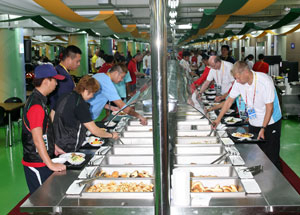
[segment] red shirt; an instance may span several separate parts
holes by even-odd
[[[44,111],[41,105],[34,105],[32,106],[31,106],[27,113],[27,118],[29,122],[29,128],[28,128],[30,131],[35,128],[39,127],[43,128],[43,123],[45,115]],[[43,167],[47,165],[45,163],[41,163],[27,162],[23,160],[22,159],[22,163],[24,166],[35,167]]]
[[[135,73],[137,70],[137,66],[136,61],[137,60],[134,59],[130,60],[130,61],[128,65],[128,70],[129,70],[132,81],[128,83],[130,83],[130,85],[132,85],[136,84],[136,77]]]
[[[205,81],[206,81],[208,75],[210,70],[210,68],[206,66],[201,76],[200,77],[200,78],[195,81],[194,80],[194,84],[199,86],[200,85]]]
[[[269,70],[269,64],[265,62],[261,61],[259,61],[255,63],[252,69],[253,70],[257,72],[262,72],[266,74],[268,74]]]
[[[193,64],[197,64],[197,56],[193,56],[191,60],[192,65]]]
[[[112,64],[110,63],[104,63],[100,68],[98,72],[99,73],[107,73],[110,68],[112,68]]]

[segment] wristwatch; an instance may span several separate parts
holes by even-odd
[[[267,128],[263,126],[262,129],[266,129]]]

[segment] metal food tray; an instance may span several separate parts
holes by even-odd
[[[127,123],[129,123],[129,125],[134,125],[135,126],[139,125],[142,126],[139,120],[131,120]],[[152,118],[150,119],[149,117],[147,120],[147,124],[148,126],[152,126]]]
[[[122,134],[123,137],[138,137],[142,138],[147,137],[152,137],[153,135],[152,131],[124,131]]]
[[[195,145],[202,144],[218,144],[219,142],[217,138],[218,137],[211,136],[209,136],[204,137],[177,137],[176,143],[179,144],[191,144]]]
[[[129,155],[133,154],[148,155],[153,155],[153,145],[114,145],[114,147],[110,150],[109,154],[118,155]]]
[[[194,137],[192,136],[197,137],[201,137],[206,136],[210,134],[210,130],[185,130],[187,131],[178,130],[177,132],[177,136],[180,137],[192,137],[190,136]]]
[[[235,185],[238,186],[238,192],[202,192],[204,193],[191,192],[191,198],[199,198],[207,196],[223,198],[221,197],[245,197],[246,193],[243,184],[242,184],[240,179],[236,178],[211,178],[207,179],[203,178],[203,179],[196,178],[192,178],[191,181],[194,182],[199,181],[202,183],[204,187],[215,187],[216,185],[225,186]]]
[[[204,130],[209,130],[209,131],[211,130],[211,126],[209,125],[177,125],[177,130],[183,130],[181,131],[188,130],[199,130],[197,131],[201,130],[199,131]]]
[[[152,131],[152,124],[151,126],[149,125],[144,126],[140,125],[135,125],[137,126],[129,125],[131,126],[126,126],[125,130],[128,131]]]
[[[117,185],[118,184],[124,182],[128,183],[132,183],[134,182],[138,184],[138,183],[142,182],[146,184],[150,184],[150,183],[154,184],[154,180],[152,179],[132,180],[127,180],[123,179],[125,180],[96,180],[86,185],[81,194],[82,199],[83,198],[89,198],[96,199],[94,198],[101,199],[152,199],[154,196],[154,192],[87,192],[88,188],[93,185],[100,183],[107,184],[113,181],[115,181]]]
[[[111,155],[107,155],[102,162],[102,166],[107,165],[124,165],[128,166],[141,165],[153,165],[153,156],[151,155]]]
[[[212,164],[214,165],[196,166],[181,166],[180,169],[188,169],[186,170],[190,171],[192,179],[193,178],[210,178],[223,177],[238,178],[238,174],[236,170],[233,166],[226,165],[222,165]],[[210,176],[217,176],[215,177],[208,177]],[[201,176],[206,176],[204,177],[199,177]]]
[[[183,165],[206,165],[210,164],[221,156],[221,154],[210,155],[200,154],[196,155],[175,155],[174,157],[174,161],[176,166]],[[226,159],[221,161],[220,164],[230,164],[231,166],[231,162],[228,156]]]
[[[203,116],[201,115],[177,115],[177,119],[180,120],[201,120]]]
[[[209,125],[209,121],[206,119],[202,119],[190,120],[178,119],[177,124],[178,125]]]
[[[197,144],[176,144],[174,151],[175,154],[221,154],[225,152],[225,147],[220,144],[209,145],[207,144],[195,145]]]
[[[146,137],[142,138],[138,137],[121,137],[122,143],[118,140],[116,141],[120,144],[124,144],[129,145],[129,144],[140,145],[152,145],[153,143],[153,138],[151,137]]]
[[[113,173],[111,172],[118,171],[119,173],[119,175],[126,173],[132,173],[135,171],[140,171],[138,172],[146,171],[152,176],[151,178],[153,178],[154,174],[154,170],[153,167],[149,166],[113,166],[115,167],[107,166],[99,166],[94,172],[92,176],[94,177],[95,176],[99,174],[102,170],[111,175]],[[130,180],[149,179],[149,178],[106,178],[104,177],[100,179],[103,180],[122,180],[126,179]]]

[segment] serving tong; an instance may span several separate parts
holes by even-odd
[[[263,166],[262,165],[258,165],[256,166],[248,167],[248,168],[241,170],[244,172],[251,172],[253,176],[258,174],[259,173],[263,171]]]

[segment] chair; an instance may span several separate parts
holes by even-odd
[[[13,140],[15,139],[14,136],[14,129],[13,122],[17,122],[18,124],[18,133],[20,136],[20,127],[22,122],[21,115],[21,110],[19,109],[17,110],[11,111],[11,115],[12,129]],[[7,99],[3,102],[6,103],[21,103],[23,102],[20,98],[16,97],[12,97]],[[8,122],[8,113],[5,118],[5,122]]]
[[[6,136],[5,134],[6,138],[6,147],[8,144],[8,125],[9,124],[5,123],[5,111],[3,107],[0,107],[0,126],[6,126]]]

